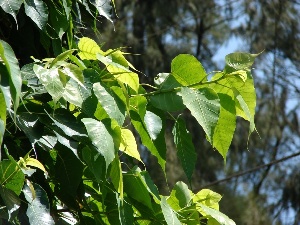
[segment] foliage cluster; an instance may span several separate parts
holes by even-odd
[[[13,50],[7,42],[0,40],[0,142],[5,152],[0,163],[0,195],[2,200],[1,217],[13,224],[197,224],[201,223],[230,225],[235,223],[219,211],[220,195],[207,189],[194,193],[182,182],[178,182],[172,189],[169,196],[162,196],[151,179],[147,171],[141,169],[143,163],[135,137],[139,137],[142,143],[156,158],[164,174],[166,162],[165,128],[167,119],[173,121],[173,134],[178,156],[189,182],[195,166],[196,156],[190,134],[180,113],[184,110],[190,111],[205,132],[208,140],[220,153],[225,158],[235,130],[237,116],[242,117],[250,122],[249,134],[254,131],[255,93],[251,70],[256,55],[245,53],[233,53],[226,56],[226,64],[224,70],[208,74],[196,58],[187,54],[180,54],[172,60],[170,73],[159,73],[155,79],[155,86],[140,83],[136,69],[125,59],[123,49],[109,49],[105,51],[94,41],[86,37],[80,38],[76,45],[71,21],[73,13],[71,6],[84,5],[91,14],[88,1],[62,1],[57,4],[35,0],[24,2],[25,12],[45,34],[49,35],[47,27],[48,17],[65,16],[66,22],[54,26],[61,44],[66,31],[68,49],[61,49],[60,54],[55,54],[57,49],[54,40],[51,44],[55,57],[46,58],[20,67]],[[109,18],[107,1],[90,1],[99,14]],[[22,1],[13,1],[20,4],[11,5],[8,1],[0,5],[4,11],[16,17],[15,12],[21,7]],[[13,146],[23,149],[26,153],[17,160]],[[145,85],[153,90],[147,92]]]

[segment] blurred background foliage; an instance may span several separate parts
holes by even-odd
[[[256,53],[263,52],[256,61],[253,72],[256,83],[257,101],[256,123],[258,134],[252,134],[249,140],[247,123],[239,119],[234,139],[225,165],[221,156],[214,151],[206,141],[204,133],[187,111],[184,116],[189,120],[188,129],[192,133],[198,156],[196,169],[193,175],[192,189],[197,191],[202,187],[208,187],[224,195],[221,205],[221,210],[239,225],[284,224],[300,224],[300,130],[299,126],[300,68],[300,1],[293,0],[173,0],[115,0],[116,10],[114,14],[114,25],[101,17],[96,20],[83,14],[79,16],[83,18],[72,25],[77,37],[88,36],[94,39],[106,49],[124,47],[130,61],[140,72],[140,78],[146,83],[152,83],[155,76],[161,72],[169,72],[171,59],[180,53],[191,53],[200,60],[208,72],[218,70],[224,66],[223,58],[227,53],[238,51]],[[22,7],[18,14],[18,31],[14,19],[0,10],[0,38],[11,45],[20,61],[21,66],[30,62],[30,55],[40,59],[52,54],[56,55],[62,46],[56,46],[55,39],[44,35],[25,14]],[[141,150],[146,166],[162,193],[168,192],[177,180],[187,181],[176,155],[176,151],[173,145],[171,130],[165,134],[168,148],[167,183],[165,182],[157,163],[141,145]],[[293,154],[295,156],[279,163],[271,162]],[[242,176],[234,176],[237,172],[252,170]],[[217,181],[230,176],[233,178],[218,183]],[[268,166],[256,168],[267,163]],[[52,5],[53,1],[44,1]]]

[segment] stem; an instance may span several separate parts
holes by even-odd
[[[163,93],[176,92],[180,91],[181,87],[177,87],[172,89],[160,90],[160,89],[158,90],[143,94],[138,94],[141,96],[150,96]],[[225,75],[224,75],[219,78],[215,80],[205,82],[201,81],[197,83],[186,86],[186,87],[191,88],[203,85],[207,85],[217,83],[219,83],[217,82],[223,79],[225,79]],[[138,96],[136,95],[131,95],[134,96]],[[154,88],[154,87],[150,85],[150,86]],[[144,85],[146,85],[145,83]]]

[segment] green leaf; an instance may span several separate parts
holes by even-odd
[[[59,61],[63,61],[69,57],[76,49],[71,49],[66,51],[65,51],[60,54],[51,62],[50,67],[50,68],[57,64]],[[68,65],[72,65],[74,64],[70,64]]]
[[[126,108],[123,102],[116,96],[110,91],[109,91],[99,83],[95,83],[93,86],[94,93],[98,99],[101,105],[110,117],[116,120],[120,126],[122,126],[124,122],[125,118],[125,114]]]
[[[46,26],[48,21],[48,8],[46,4],[41,0],[26,0],[24,1],[25,11],[26,15],[31,18],[36,25],[37,25],[40,30],[46,30]]]
[[[95,60],[97,59],[96,55],[97,53],[101,53],[104,54],[103,52],[95,41],[89,38],[85,37],[84,37],[79,40],[78,47],[80,51],[78,54],[78,55],[83,61],[84,59],[91,60]]]
[[[193,202],[196,203],[200,203],[208,207],[213,208],[217,210],[219,210],[219,204],[218,204],[222,197],[221,195],[208,189],[203,189],[198,192],[198,193],[193,196]]]
[[[253,65],[255,58],[260,54],[253,54],[241,52],[235,52],[237,53],[233,53],[226,55],[225,60],[226,65],[235,69],[236,70],[244,70],[251,69],[249,68]]]
[[[115,79],[119,82],[126,84],[130,87],[137,93],[139,88],[139,78],[137,74],[133,72],[126,72],[114,69],[110,69],[109,71],[113,74],[115,73],[119,73],[121,74],[114,75]],[[109,66],[108,68],[110,68]]]
[[[171,73],[175,78],[178,82],[184,86],[187,86],[198,83],[207,79],[207,75],[202,65],[201,64],[194,56],[186,54],[180,54],[173,59],[171,65]]]
[[[162,129],[162,119],[158,116],[152,112],[150,111],[146,111],[146,113],[144,117],[144,122],[149,135],[152,140],[155,140],[160,133]]]
[[[147,188],[147,186],[141,177],[139,169],[133,168],[132,170],[124,174],[123,173],[124,188],[124,192],[129,196],[138,201],[152,210],[152,207],[151,198]]]
[[[33,196],[32,192],[29,186],[26,184],[24,187],[23,192],[25,197],[28,202],[28,206],[26,214],[28,217],[29,221],[31,225],[42,225],[40,224],[47,225],[54,225],[55,223],[50,213],[50,206],[48,198],[46,192],[37,184],[33,184],[33,187],[35,191],[35,196]]]
[[[111,164],[110,177],[113,184],[115,188],[118,192],[120,194],[120,198],[122,202],[123,200],[123,177],[122,172],[121,163],[118,157],[115,157]]]
[[[189,181],[190,183],[191,181],[192,174],[195,167],[197,156],[192,141],[192,137],[190,133],[187,131],[185,123],[181,118],[178,118],[176,122],[172,132],[174,136],[174,141],[177,149],[177,153],[178,157],[180,160],[185,173]]]
[[[108,131],[104,124],[100,121],[90,118],[83,118],[82,121],[83,122],[85,126],[89,136],[92,142],[97,149],[97,151],[105,158],[106,166],[106,170],[108,166],[114,159],[115,157],[115,152],[114,141],[112,136]]]
[[[120,150],[122,151],[126,154],[142,162],[141,158],[140,157],[139,150],[138,152],[136,141],[134,136],[132,132],[128,129],[122,128],[121,131],[121,137]]]
[[[0,90],[0,147],[1,145],[2,147],[2,143],[5,131],[6,123],[6,107],[5,98],[2,92]],[[0,148],[1,150],[1,147]]]
[[[3,61],[9,76],[9,78],[2,78],[0,79],[9,80],[10,92],[14,102],[14,111],[15,113],[17,109],[19,104],[19,100],[21,95],[21,90],[22,82],[20,70],[18,63],[18,61],[10,45],[5,42],[1,40],[0,41],[0,57]],[[2,88],[2,91],[6,98],[9,98],[6,93]],[[7,103],[7,107],[9,107],[8,103],[8,99],[6,102]]]
[[[246,117],[247,119],[250,123],[249,132],[249,136],[255,129],[255,127],[254,118],[251,113],[246,101],[244,99],[240,92],[235,88],[233,88],[233,90],[235,97],[237,100],[243,111],[247,117]]]
[[[234,96],[232,91],[230,82],[226,79],[224,79],[219,81],[215,84],[211,84],[210,87],[214,89],[218,94],[220,101],[220,114],[218,122],[214,132],[213,141],[214,146],[223,157],[226,162],[226,156],[232,140],[236,126],[236,113]],[[215,75],[212,79],[216,79],[224,74],[220,73]]]
[[[0,6],[5,12],[10,14],[14,17],[16,24],[18,24],[17,21],[17,17],[16,19],[17,12],[20,8],[23,2],[23,0],[2,0],[0,4]]]
[[[48,92],[52,97],[55,103],[56,102],[63,96],[64,91],[64,87],[62,82],[60,79],[57,68],[46,69],[38,65],[34,65],[33,68],[34,71],[37,76],[42,84],[43,84]]]
[[[232,97],[226,94],[220,93],[218,93],[219,98],[221,107],[220,108],[220,114],[218,122],[214,132],[213,139],[213,145],[223,157],[226,162],[226,156],[232,140],[236,126],[236,119],[235,102]]]
[[[5,159],[0,162],[0,184],[9,189],[13,191],[18,195],[20,195],[25,179],[24,175],[16,161],[15,161],[12,159],[9,160]]]
[[[130,109],[130,113],[131,121],[141,138],[142,142],[143,145],[147,147],[152,154],[158,159],[158,162],[163,170],[164,171],[165,171],[166,157],[166,149],[164,137],[164,132],[161,132],[156,139],[157,140],[152,140],[148,132],[145,124],[138,113]]]
[[[55,147],[55,150],[57,150],[57,155],[55,167],[55,176],[60,192],[65,193],[66,193],[74,198],[77,194],[77,190],[82,178],[83,170],[83,165],[79,159],[75,156],[71,150],[62,145],[58,143]]]
[[[73,64],[69,63],[65,64],[62,70],[63,73],[76,81],[80,86],[84,87],[84,78],[82,70],[77,66]]]
[[[8,211],[8,220],[14,219],[12,217],[16,216],[14,215],[19,208],[21,204],[21,202],[18,196],[16,193],[9,189],[4,187],[5,186],[0,185],[0,195]]]
[[[209,141],[212,142],[213,138],[214,130],[217,124],[219,118],[220,106],[220,102],[217,94],[210,88],[202,88],[198,90],[191,89],[189,88],[183,87],[180,93],[182,97],[183,102],[193,115],[204,130],[207,136]]]
[[[110,12],[112,9],[111,5],[111,1],[109,0],[90,0],[90,3],[94,5],[95,6],[97,10],[100,15],[106,17],[104,18],[108,19],[112,24],[113,22],[110,16]]]
[[[166,198],[164,195],[161,200],[161,205],[162,211],[164,215],[165,220],[168,225],[181,225],[181,223],[178,219],[175,213],[168,203],[167,202]]]
[[[86,163],[88,166],[88,168],[93,174],[96,179],[97,182],[100,183],[105,179],[105,160],[103,156],[101,154],[99,157],[99,153],[94,149],[87,146],[85,146],[82,151],[82,155],[83,159]]]
[[[82,94],[81,90],[78,84],[74,79],[70,79],[66,84],[64,88],[63,97],[65,100],[75,105],[76,106],[81,107],[83,103],[84,100]]]
[[[192,200],[191,194],[192,192],[190,191],[185,183],[180,181],[175,184],[171,192],[170,196],[167,200],[168,204],[175,210],[177,211],[183,208],[188,207],[191,203],[191,198]]]
[[[68,15],[65,14],[64,10],[50,3],[47,3],[51,5],[49,5],[49,9],[50,13],[49,14],[51,25],[54,29],[60,39],[61,41],[62,39],[62,37],[70,25],[71,21],[69,23],[68,19]]]
[[[146,113],[147,99],[143,96],[136,95],[138,96],[134,96],[129,99],[130,109],[131,110],[136,111],[143,120]]]
[[[202,204],[198,204],[205,213],[206,214],[210,216],[219,222],[220,225],[235,225],[235,222],[229,218],[229,217],[222,213],[217,210],[210,208]]]

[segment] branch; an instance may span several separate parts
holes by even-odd
[[[282,158],[277,160],[272,161],[269,163],[255,167],[253,168],[242,172],[236,173],[226,178],[219,180],[217,180],[211,183],[205,185],[200,188],[201,189],[216,185],[217,184],[225,182],[231,180],[233,178],[239,177],[255,171],[261,169],[265,167],[268,167],[279,163],[285,161],[289,159],[300,155],[300,152],[298,152],[293,154]]]

